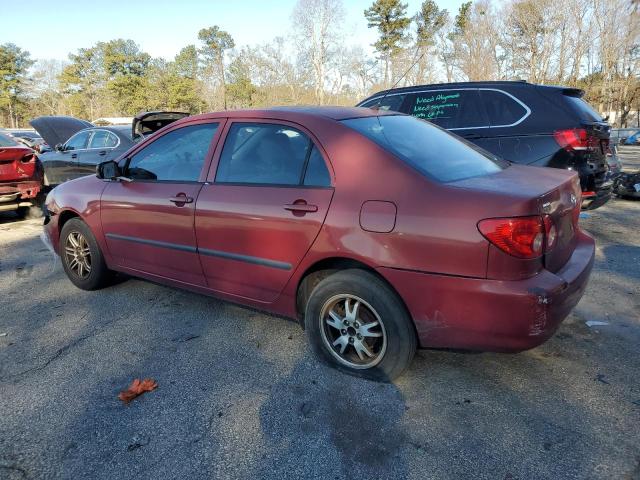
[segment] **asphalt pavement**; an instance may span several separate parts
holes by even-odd
[[[596,264],[586,295],[551,340],[539,348],[519,354],[469,353],[420,350],[410,370],[393,384],[378,384],[344,375],[315,361],[298,324],[199,295],[130,278],[100,292],[81,292],[67,280],[59,263],[40,241],[41,220],[19,221],[7,213],[0,217],[0,479],[231,478],[270,478],[375,479],[385,478],[562,479],[640,479],[640,201],[614,199],[603,208],[583,215],[582,226],[598,239]],[[159,387],[125,405],[116,397],[135,378],[155,378]],[[622,149],[627,168],[640,158],[640,149]]]

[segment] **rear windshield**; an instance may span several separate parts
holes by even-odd
[[[508,164],[473,145],[428,122],[409,116],[393,116],[366,117],[341,121],[347,126],[357,131],[417,169],[422,173],[441,182],[449,182],[496,173],[505,168]]]
[[[579,97],[570,95],[565,95],[565,98],[571,106],[573,110],[577,112],[581,120],[586,121],[593,121],[600,122],[603,120],[600,114],[597,113],[586,101]]]
[[[18,146],[19,144],[15,141],[6,135],[0,134],[0,147],[9,147]]]

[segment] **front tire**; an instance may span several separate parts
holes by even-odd
[[[62,229],[59,245],[59,253],[65,272],[72,283],[77,287],[84,290],[96,290],[109,285],[113,279],[114,273],[107,268],[103,255],[97,242],[89,227],[80,218],[73,218],[66,222]]]
[[[400,376],[413,360],[417,346],[417,339],[414,327],[405,307],[397,295],[378,277],[364,270],[353,269],[338,272],[320,281],[311,294],[307,303],[305,315],[305,326],[310,344],[319,358],[334,367],[349,374],[377,381],[390,381]]]

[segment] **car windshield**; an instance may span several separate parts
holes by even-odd
[[[0,134],[0,147],[9,147],[18,146],[18,143],[6,135]]]
[[[507,167],[508,163],[473,145],[428,122],[409,116],[393,116],[366,117],[344,120],[342,123],[364,135],[426,175],[441,182],[451,182],[468,178],[496,173]]]

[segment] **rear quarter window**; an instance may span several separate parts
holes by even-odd
[[[343,124],[355,130],[416,169],[423,174],[440,182],[449,182],[496,173],[507,167],[507,163],[497,159],[487,152],[425,121],[404,115],[386,115],[378,117],[367,117],[343,120]]]
[[[493,90],[481,90],[480,95],[483,101],[491,127],[510,126],[522,121],[528,115],[529,111],[517,100],[513,97],[501,91]]]

